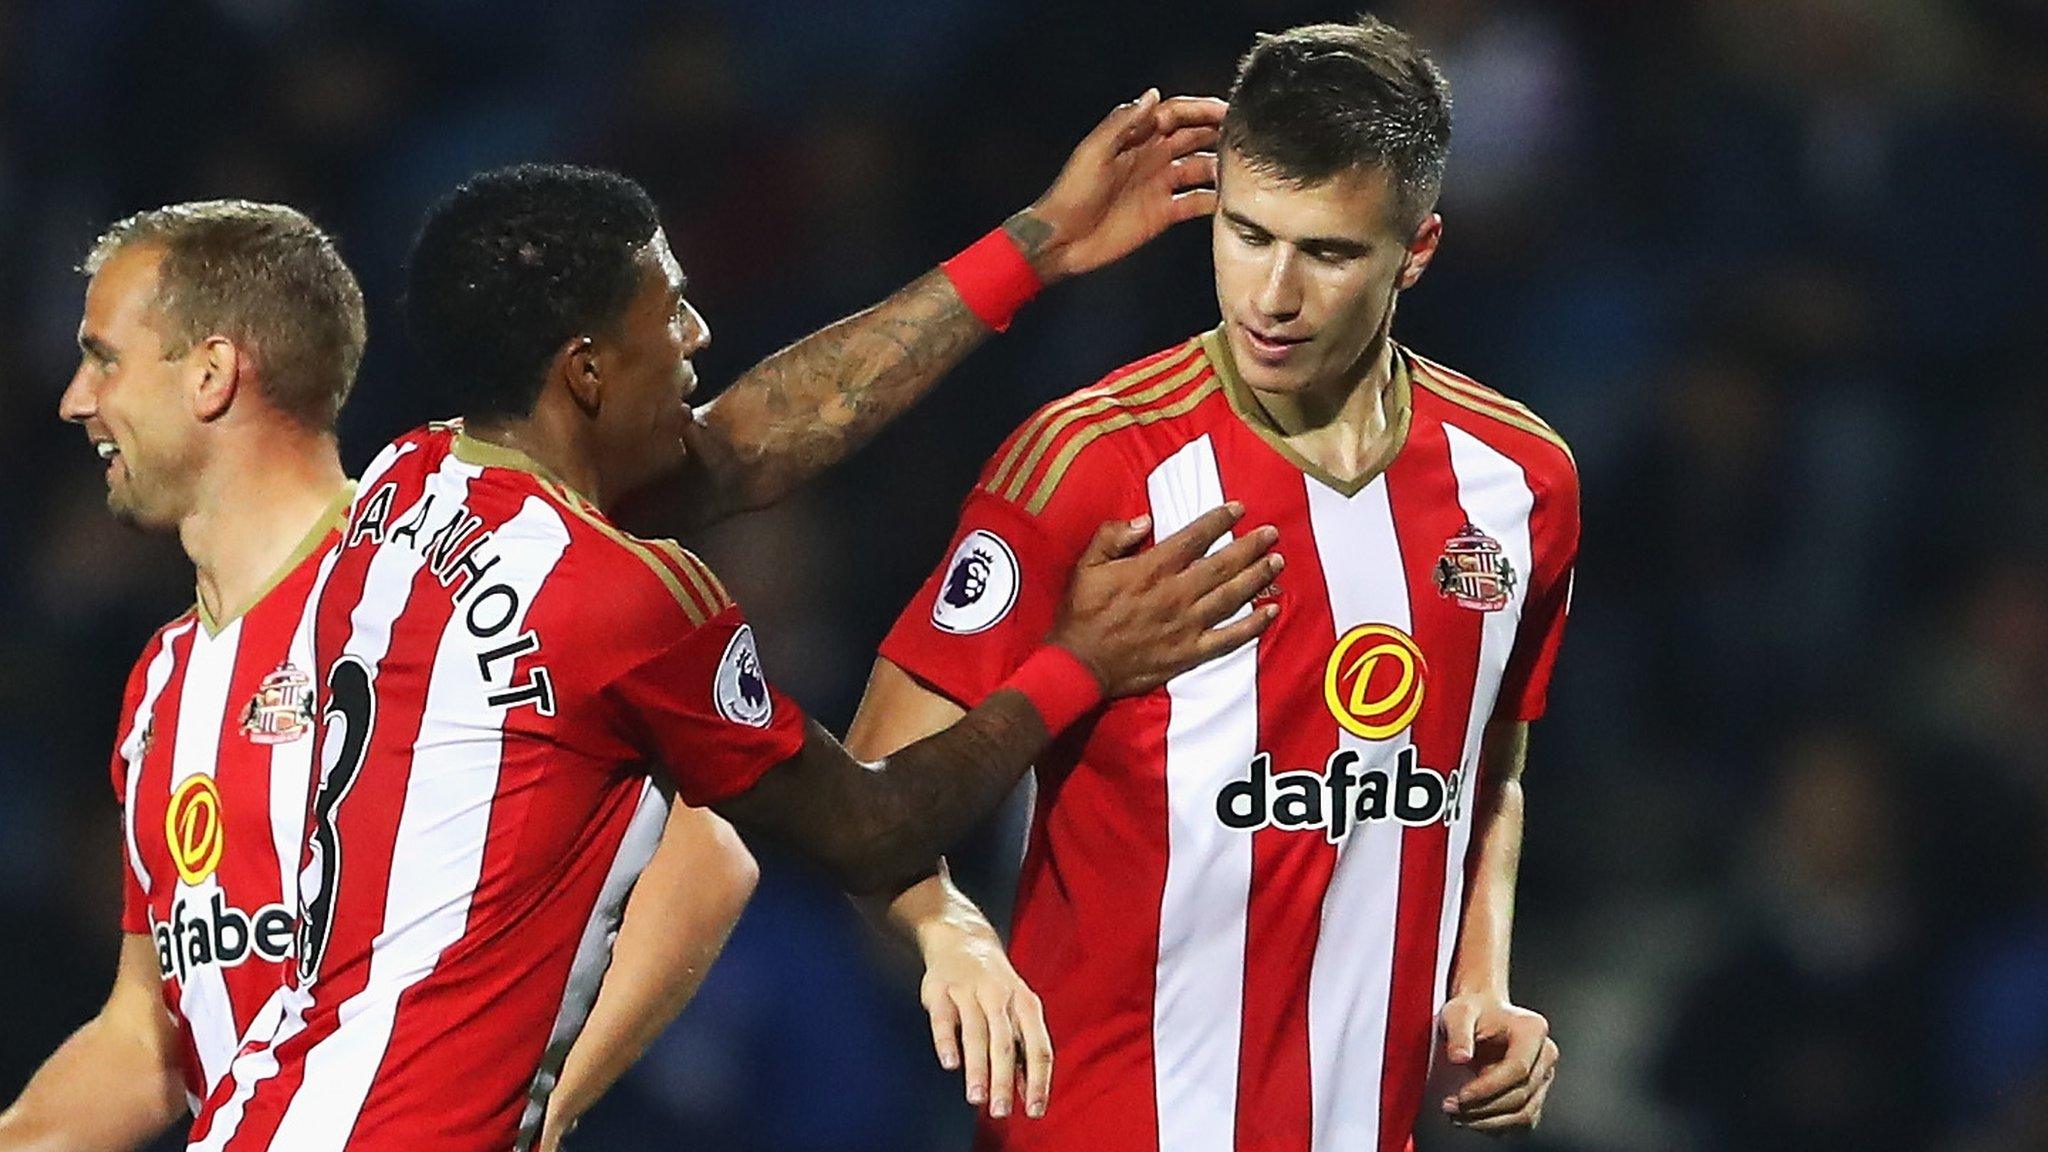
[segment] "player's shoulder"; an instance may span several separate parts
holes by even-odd
[[[1177,432],[1213,397],[1222,397],[1221,377],[1205,338],[1198,335],[1118,368],[1094,383],[1041,406],[1008,437],[987,464],[976,489],[1037,517],[1054,505],[1118,490],[1169,455]]]
[[[141,648],[134,665],[135,673],[139,675],[200,623],[200,608],[196,602],[156,628]]]
[[[1577,470],[1571,449],[1560,433],[1525,404],[1465,374],[1403,347],[1417,405],[1433,405],[1440,420],[1469,434],[1515,462],[1539,489],[1571,493],[1576,500]]]
[[[660,627],[672,622],[678,613],[689,626],[698,626],[734,606],[730,594],[705,562],[673,539],[637,537],[613,524],[595,505],[564,485],[540,478],[541,497],[555,508],[569,537],[562,559],[563,575],[584,591],[582,607],[593,618],[606,618],[624,627]]]

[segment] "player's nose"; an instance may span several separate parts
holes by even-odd
[[[82,361],[59,398],[58,414],[61,420],[74,423],[81,423],[96,414],[96,396],[93,392],[87,367]]]
[[[680,306],[684,315],[686,331],[685,357],[693,356],[711,345],[712,332],[707,320],[685,299]]]
[[[1290,318],[1300,310],[1301,294],[1294,255],[1290,252],[1275,252],[1254,303],[1263,315],[1276,319]]]

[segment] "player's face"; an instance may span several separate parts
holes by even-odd
[[[118,518],[147,528],[173,527],[190,512],[201,427],[187,400],[192,376],[191,353],[168,358],[155,310],[161,249],[136,244],[116,252],[90,281],[78,334],[81,362],[60,400],[60,417],[81,426],[105,463],[109,508]]]
[[[1256,390],[1289,393],[1346,390],[1361,378],[1390,321],[1396,291],[1413,283],[1433,253],[1441,222],[1434,216],[1412,232],[1400,211],[1392,182],[1383,170],[1350,173],[1310,187],[1296,186],[1278,175],[1253,168],[1227,148],[1220,158],[1218,209],[1213,219],[1212,245],[1218,301],[1233,359],[1246,383]]]
[[[630,491],[678,469],[687,453],[683,436],[694,415],[687,400],[698,384],[691,357],[710,343],[711,333],[707,322],[685,298],[686,280],[663,232],[658,230],[638,256],[642,281],[606,349],[604,402],[601,417],[608,491]]]

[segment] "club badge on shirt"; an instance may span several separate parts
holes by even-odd
[[[310,676],[287,661],[265,676],[244,712],[240,729],[251,742],[262,745],[278,745],[298,740],[310,732],[313,724],[313,685]]]
[[[1434,569],[1435,580],[1441,596],[1464,608],[1485,612],[1496,611],[1508,606],[1518,577],[1498,541],[1468,521],[1448,541]]]

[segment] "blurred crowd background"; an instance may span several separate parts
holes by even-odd
[[[1516,952],[1517,998],[1549,1014],[1566,1057],[1538,1146],[1559,1151],[2048,1149],[2048,243],[2048,7],[2035,0],[1420,0],[1371,6],[1431,46],[1457,97],[1443,252],[1398,317],[1404,340],[1534,406],[1573,443],[1583,475],[1585,536],[1574,614],[1550,716],[1536,729]],[[474,169],[538,157],[616,166],[650,186],[716,338],[698,367],[714,388],[777,347],[894,289],[1033,198],[1100,114],[1143,90],[1220,92],[1253,33],[1356,11],[1318,2],[1009,4],[993,0],[0,0],[0,461],[0,1098],[98,1005],[116,952],[118,846],[105,763],[123,674],[144,638],[192,596],[177,545],[114,526],[85,436],[55,420],[84,284],[72,268],[111,218],[171,200],[236,194],[298,204],[336,234],[371,299],[371,351],[345,421],[345,460],[358,468],[385,438],[445,410],[443,385],[413,370],[393,307],[403,250],[427,202]],[[757,620],[770,672],[830,725],[849,718],[877,641],[942,547],[978,463],[1032,407],[1215,321],[1204,225],[1190,225],[1112,270],[1055,290],[863,456],[781,507],[695,540]],[[969,1112],[930,1054],[909,958],[870,938],[843,899],[772,854],[757,898],[700,997],[574,1141],[587,1148],[914,1152],[962,1146]],[[1014,815],[965,853],[970,886],[1000,911],[1016,846]],[[1425,1148],[1470,1147],[1426,1117]]]

